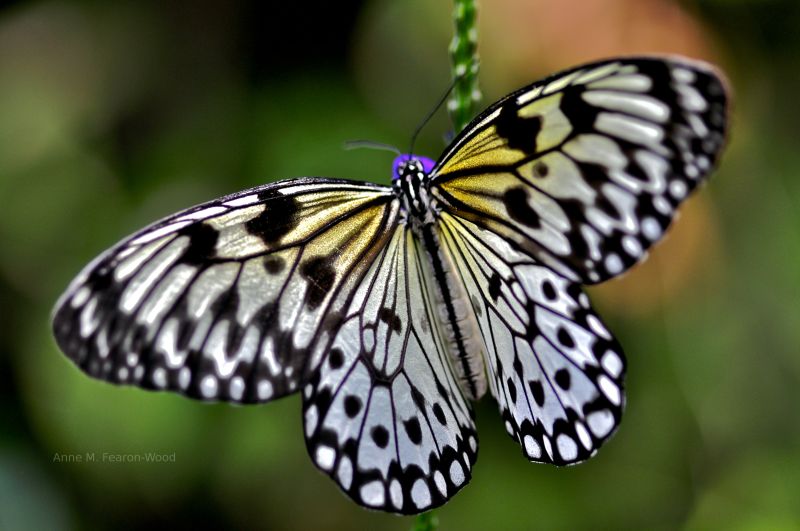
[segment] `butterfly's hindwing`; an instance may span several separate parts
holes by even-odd
[[[587,297],[580,286],[514,249],[498,236],[469,222],[444,214],[441,219],[442,241],[453,255],[455,266],[472,296],[472,304],[485,345],[491,392],[498,402],[508,433],[521,445],[523,452],[530,460],[561,465],[575,463],[590,457],[612,433],[620,420],[624,400],[622,382],[625,366],[621,348],[591,308]]]
[[[620,274],[643,258],[648,248],[662,237],[679,205],[715,165],[724,141],[727,104],[723,82],[707,65],[686,60],[645,58],[611,60],[583,66],[557,75],[518,91],[490,107],[455,140],[435,169],[431,190],[443,208],[504,236],[544,264],[581,283],[596,283]]]
[[[343,324],[329,343],[318,345],[323,360],[304,390],[304,423],[309,454],[318,467],[333,478],[348,495],[364,506],[395,512],[415,513],[441,505],[468,482],[477,456],[477,440],[471,410],[456,383],[434,315],[432,287],[424,272],[422,249],[408,228],[398,228],[385,248],[361,281],[343,319]]]
[[[335,301],[347,301],[350,284],[361,275],[397,221],[399,206],[389,189],[372,185],[321,179],[300,179],[260,187],[201,205],[158,222],[118,244],[89,265],[71,285],[56,307],[53,324],[58,345],[78,366],[92,376],[122,384],[132,384],[151,389],[177,391],[195,398],[262,403],[296,390],[310,372],[308,349],[323,328],[335,325],[329,316],[336,314]]]

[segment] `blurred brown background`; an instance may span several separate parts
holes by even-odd
[[[390,153],[341,150],[345,139],[368,138],[405,147],[414,128],[449,82],[450,3],[431,0],[376,0],[308,3],[240,1],[50,1],[3,2],[0,16],[0,529],[119,529],[170,525],[173,529],[223,526],[229,529],[409,529],[414,520],[360,510],[311,465],[303,444],[298,396],[258,408],[205,405],[175,396],[114,387],[86,378],[57,351],[49,331],[49,312],[58,294],[86,262],[121,237],[163,215],[230,192],[286,177],[318,174],[389,183]],[[628,354],[627,410],[620,430],[592,461],[563,470],[527,463],[515,442],[505,435],[494,403],[487,397],[476,407],[482,449],[471,485],[438,512],[442,529],[800,529],[800,149],[800,3],[793,0],[484,0],[480,14],[481,84],[487,103],[550,72],[601,56],[670,51],[713,61],[727,72],[735,92],[731,139],[718,173],[688,204],[674,229],[645,265],[592,291],[593,299]],[[449,124],[442,112],[423,132],[420,152],[436,157]],[[175,453],[174,463],[101,463],[103,454]],[[54,455],[95,453],[97,462],[54,463]]]

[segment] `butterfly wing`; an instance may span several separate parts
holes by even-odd
[[[423,249],[407,227],[398,227],[355,289],[355,294],[343,315],[343,324],[329,342],[319,343],[316,354],[324,358],[304,390],[304,422],[308,451],[315,464],[334,479],[351,498],[366,507],[408,514],[416,513],[441,505],[469,481],[471,468],[477,457],[477,440],[470,407],[459,390],[449,363],[433,310],[433,288],[425,275]]]
[[[296,391],[314,368],[309,353],[314,340],[339,325],[330,316],[353,294],[353,284],[362,276],[398,221],[399,204],[390,189],[374,185],[323,179],[298,179],[263,186],[203,204],[157,222],[116,245],[87,266],[58,301],[52,322],[57,343],[70,359],[91,376],[121,384],[131,384],[150,389],[176,391],[195,398],[259,403]]]
[[[620,419],[623,406],[622,380],[625,364],[620,347],[591,308],[588,298],[577,284],[515,249],[500,236],[469,221],[444,213],[440,219],[440,239],[453,259],[454,267],[465,283],[485,346],[490,391],[497,400],[508,433],[520,443],[524,453],[530,460],[560,465],[576,463],[590,457],[613,432]]]
[[[567,278],[584,283],[596,283],[618,275],[640,260],[652,244],[661,238],[674,216],[677,207],[706,176],[717,160],[725,138],[727,100],[723,80],[708,66],[700,62],[667,58],[636,58],[602,61],[563,72],[515,92],[489,108],[463,131],[441,158],[433,174],[432,193],[442,208],[498,234]]]
[[[724,141],[727,105],[724,83],[708,65],[681,59],[634,58],[604,61],[572,69],[520,90],[490,107],[461,133],[434,168],[431,193],[438,203],[441,237],[467,287],[486,348],[490,388],[499,405],[508,430],[531,460],[567,465],[587,458],[611,435],[620,420],[624,401],[622,382],[626,365],[619,345],[593,311],[579,284],[600,282],[622,273],[645,256],[646,250],[663,236],[681,202],[701,183],[717,160]]]

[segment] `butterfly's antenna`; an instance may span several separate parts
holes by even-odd
[[[419,134],[424,127],[444,103],[456,84],[464,75],[454,77],[454,78],[444,93],[439,99],[435,106],[431,109],[424,119],[416,129],[412,137],[408,153],[413,154],[414,145]]]
[[[402,154],[398,148],[389,144],[368,140],[357,139],[359,140],[349,140],[344,143],[344,149],[349,150],[363,148],[390,151],[398,155]]]

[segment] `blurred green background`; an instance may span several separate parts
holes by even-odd
[[[0,529],[117,529],[146,527],[256,529],[410,529],[414,519],[364,511],[348,500],[309,462],[302,438],[299,396],[260,407],[205,405],[175,396],[107,385],[84,376],[57,351],[49,329],[49,312],[57,296],[85,263],[113,242],[156,218],[217,196],[281,178],[308,175],[337,176],[388,183],[391,153],[341,150],[344,140],[366,138],[406,146],[411,132],[449,82],[450,3],[437,0],[375,0],[308,3],[241,1],[85,1],[3,2],[0,11]],[[481,83],[485,104],[547,73],[591,58],[645,52],[676,52],[713,61],[726,70],[735,91],[731,139],[717,175],[688,204],[671,234],[644,266],[591,292],[597,308],[624,346],[629,360],[627,411],[619,431],[592,461],[565,470],[528,463],[503,429],[494,403],[487,397],[476,406],[482,451],[471,484],[438,512],[442,529],[800,529],[800,104],[800,2],[759,0],[486,0],[480,10]],[[54,455],[97,453],[175,453],[175,463],[54,463]],[[434,157],[441,151],[449,122],[442,112],[423,134],[419,151]]]

